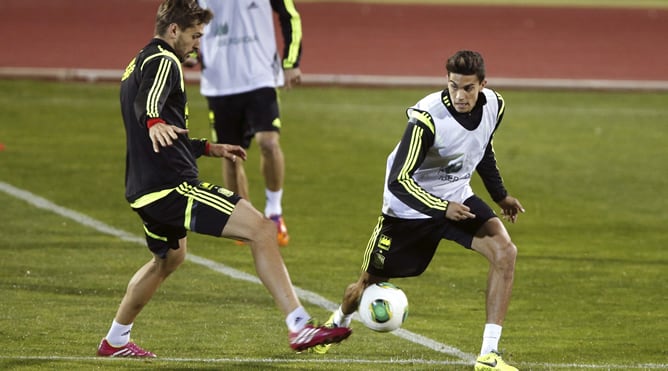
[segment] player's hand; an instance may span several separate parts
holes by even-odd
[[[284,71],[284,80],[285,78],[284,87],[287,89],[291,89],[293,86],[301,84],[301,72],[300,68],[296,67],[298,68],[294,68],[286,69]]]
[[[475,218],[475,214],[471,213],[469,207],[463,204],[458,203],[449,201],[446,210],[446,218],[455,221],[460,221]]]
[[[525,210],[520,203],[519,200],[509,195],[496,203],[502,208],[502,214],[503,218],[511,222],[511,223],[515,223],[519,214],[525,212]]]
[[[188,130],[172,125],[159,123],[154,125],[149,128],[149,137],[152,142],[154,152],[159,153],[161,147],[165,147],[173,145],[174,141],[178,138],[178,135],[188,133]]]
[[[210,143],[209,146],[209,150],[208,154],[212,157],[222,157],[234,162],[239,158],[245,161],[247,157],[246,151],[240,146],[228,144]]]

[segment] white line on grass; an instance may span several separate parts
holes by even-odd
[[[79,212],[59,206],[48,200],[30,192],[0,181],[0,190],[14,197],[29,203],[38,208],[50,211],[105,234],[117,237],[122,240],[141,244],[145,244],[145,239],[108,225]],[[472,363],[476,360],[474,355],[415,333],[402,329],[391,332],[396,336],[431,349],[457,358],[468,363]],[[261,284],[258,277],[235,269],[220,263],[195,255],[188,253],[187,259],[194,263],[208,268],[235,279]],[[330,311],[336,309],[338,305],[315,293],[301,288],[294,287],[300,299]]]
[[[292,358],[180,358],[160,357],[155,361],[164,362],[181,362],[185,363],[189,362],[204,363],[244,363],[248,364],[265,363],[269,364],[284,363],[333,364],[375,364],[379,365],[388,364],[418,365],[451,365],[470,366],[471,362],[463,361],[433,360],[421,359],[388,359],[384,360],[328,358],[310,358],[306,359]],[[147,359],[135,358],[95,357],[42,356],[28,356],[22,357],[0,356],[0,359],[40,360],[69,361],[103,361],[118,362],[122,360],[142,362]]]
[[[257,359],[243,358],[198,359],[194,358],[160,358],[160,361],[175,362],[237,363],[256,363],[297,362],[320,363],[398,364],[453,365],[471,365],[475,360],[475,356],[453,347],[403,329],[399,329],[391,333],[401,338],[426,347],[435,351],[459,358],[461,361],[413,359],[371,360],[353,359],[312,359],[304,360],[300,359],[262,358]],[[108,225],[79,212],[59,206],[48,200],[32,193],[15,187],[7,183],[0,181],[0,190],[11,196],[24,201],[38,208],[50,211],[98,231],[118,238],[122,240],[141,244],[145,244],[145,239]],[[257,277],[205,258],[188,253],[187,259],[194,263],[208,268],[232,278],[258,284],[262,283]],[[522,366],[529,367],[562,368],[600,369],[668,369],[668,364],[610,365],[578,364],[523,363]],[[338,308],[336,304],[313,292],[295,287],[296,292],[301,299],[330,311]],[[98,360],[107,358],[91,357],[68,357],[52,356],[16,357],[0,356],[0,359],[45,360]]]
[[[461,361],[415,359],[393,359],[383,360],[336,358],[311,358],[307,359],[291,358],[181,358],[161,357],[155,362],[176,363],[197,363],[220,364],[253,364],[264,363],[268,364],[287,363],[322,364],[357,364],[380,365],[389,364],[439,366],[470,366],[471,362]],[[645,370],[656,369],[665,370],[668,366],[667,364],[612,365],[576,364],[521,363],[518,365],[527,368],[539,367],[543,369],[592,369],[621,370],[640,369]],[[86,357],[62,356],[0,356],[0,359],[12,360],[69,361],[122,362],[143,362],[147,359],[136,358]]]

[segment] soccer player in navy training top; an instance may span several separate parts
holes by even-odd
[[[517,199],[509,195],[505,188],[498,169],[491,139],[503,119],[505,102],[499,93],[486,88],[484,60],[478,52],[462,50],[450,57],[446,64],[448,82],[447,89],[429,94],[407,110],[408,122],[404,135],[387,159],[382,212],[364,253],[361,277],[347,288],[340,308],[332,314],[326,325],[348,327],[364,289],[371,284],[386,281],[394,277],[410,277],[420,275],[428,267],[441,239],[453,241],[484,256],[490,262],[486,298],[486,319],[481,350],[475,366],[475,370],[517,370],[504,362],[498,351],[498,345],[511,294],[517,249],[500,219],[484,201],[474,194],[469,181],[473,173],[478,173],[491,197],[501,208],[503,215],[513,223],[524,209]],[[321,353],[327,352],[329,345],[313,347],[315,351]]]
[[[129,284],[106,337],[102,339],[97,352],[99,356],[124,357],[155,357],[154,353],[141,348],[130,340],[130,332],[136,318],[166,278],[180,266],[186,257],[186,231],[246,241],[250,248],[258,276],[286,317],[290,346],[299,351],[318,345],[342,341],[351,333],[349,328],[334,329],[314,326],[295,293],[289,275],[279,251],[274,223],[236,194],[224,188],[199,180],[196,159],[201,155],[224,158],[234,162],[244,160],[247,154],[241,146],[215,143],[188,138],[188,108],[181,64],[189,53],[197,50],[204,27],[212,18],[212,12],[199,6],[196,0],[166,0],[158,7],[154,37],[129,64],[122,78],[121,89],[121,108],[127,137],[126,168],[126,197],[132,208],[142,220],[148,247],[154,257],[136,272]]]

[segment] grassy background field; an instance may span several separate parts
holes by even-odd
[[[528,209],[517,224],[507,226],[520,250],[514,293],[501,344],[506,359],[524,370],[611,369],[638,370],[667,368],[668,292],[665,281],[668,262],[666,151],[668,140],[668,94],[636,93],[503,91],[509,109],[494,144],[507,187]],[[132,273],[149,258],[148,250],[139,243],[104,234],[0,191],[0,369],[261,369],[392,370],[469,369],[461,359],[388,334],[377,334],[354,322],[354,336],[324,356],[290,352],[283,320],[263,286],[233,279],[189,261],[164,284],[132,330],[134,339],[163,358],[151,361],[109,360],[94,358],[96,345],[105,334]],[[284,212],[293,239],[283,253],[295,285],[337,303],[344,287],[358,276],[362,250],[379,213],[385,158],[404,130],[404,109],[429,92],[424,89],[357,89],[304,87],[282,94],[284,131],[281,139],[287,160]],[[141,238],[141,225],[123,198],[124,134],[119,112],[117,84],[0,81],[0,144],[0,182],[26,191]],[[473,355],[478,352],[484,320],[485,261],[476,254],[444,241],[428,271],[420,277],[395,281],[407,292],[411,307],[405,329]],[[229,241],[189,235],[190,253],[254,275],[249,252]],[[189,86],[192,136],[207,137],[206,105],[196,86]],[[247,164],[253,201],[259,209],[264,206],[256,145]],[[203,157],[200,161],[202,179],[220,182],[219,161]],[[325,320],[328,310],[306,303],[311,314]],[[476,177],[473,185],[489,200]]]

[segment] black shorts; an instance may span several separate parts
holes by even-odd
[[[476,216],[476,218],[463,221],[453,221],[446,219],[403,219],[385,215],[381,215],[365,250],[362,270],[376,276],[390,278],[418,276],[423,273],[431,261],[441,239],[450,240],[470,249],[475,234],[486,221],[496,216],[493,210],[482,200],[476,196],[472,196],[464,202]]]
[[[220,237],[223,229],[240,198],[238,195],[224,188],[208,183],[194,183],[184,182],[164,196],[142,207],[132,209],[140,215],[144,225],[144,229],[148,247],[157,256],[164,258],[169,249],[179,249],[178,241],[186,236],[187,230],[198,233]]]
[[[257,132],[270,131],[280,131],[281,124],[279,116],[279,108],[276,88],[261,88],[249,92],[231,95],[215,97],[207,97],[210,113],[210,121],[213,140],[219,143],[240,145],[244,148],[249,148],[252,138]]]

